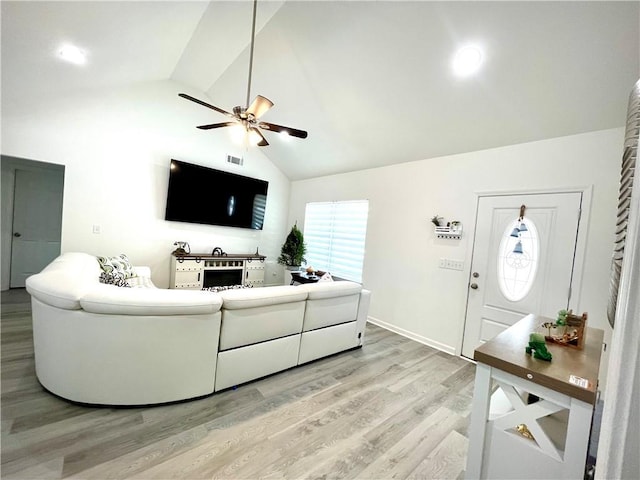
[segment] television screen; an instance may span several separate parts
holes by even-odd
[[[261,230],[263,227],[268,186],[267,181],[247,177],[171,159],[165,218],[164,220],[245,228]]]

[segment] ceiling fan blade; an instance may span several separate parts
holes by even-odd
[[[209,104],[184,93],[177,94],[181,97],[209,108],[230,117],[235,118],[233,114],[222,109]]]
[[[246,112],[254,115],[255,118],[258,119],[271,108],[275,105],[268,99],[258,94],[250,106],[247,108]]]
[[[249,130],[256,133],[262,139],[255,145],[260,146],[268,146],[269,144],[258,128],[254,127],[250,127],[250,129]]]
[[[236,122],[221,122],[223,123],[219,123],[204,125],[195,127],[199,129],[208,130],[223,127],[233,126],[239,124]]]
[[[293,137],[302,138],[307,138],[308,134],[306,131],[301,130],[283,126],[271,123],[265,122],[261,122],[257,125],[261,128],[271,131],[279,133],[286,133]]]

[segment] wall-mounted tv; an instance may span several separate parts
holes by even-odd
[[[245,228],[261,230],[264,222],[268,185],[265,181],[171,159],[165,216],[164,220]]]

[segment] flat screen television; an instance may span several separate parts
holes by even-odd
[[[165,220],[202,224],[226,226],[262,230],[264,221],[268,186],[268,181],[252,178],[171,159],[165,216]]]

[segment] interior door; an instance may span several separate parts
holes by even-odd
[[[530,313],[556,318],[558,310],[569,307],[576,242],[579,224],[582,192],[565,193],[495,196],[480,197],[476,222],[476,234],[474,246],[462,351],[463,356],[471,358],[476,348]],[[524,204],[524,217],[519,221],[521,208]]]
[[[14,204],[11,261],[11,269],[10,288],[17,288],[24,287],[26,278],[31,275],[39,272],[56,257],[60,254],[61,240],[61,221],[62,213],[64,172],[54,170],[24,170],[17,169],[15,173]]]

